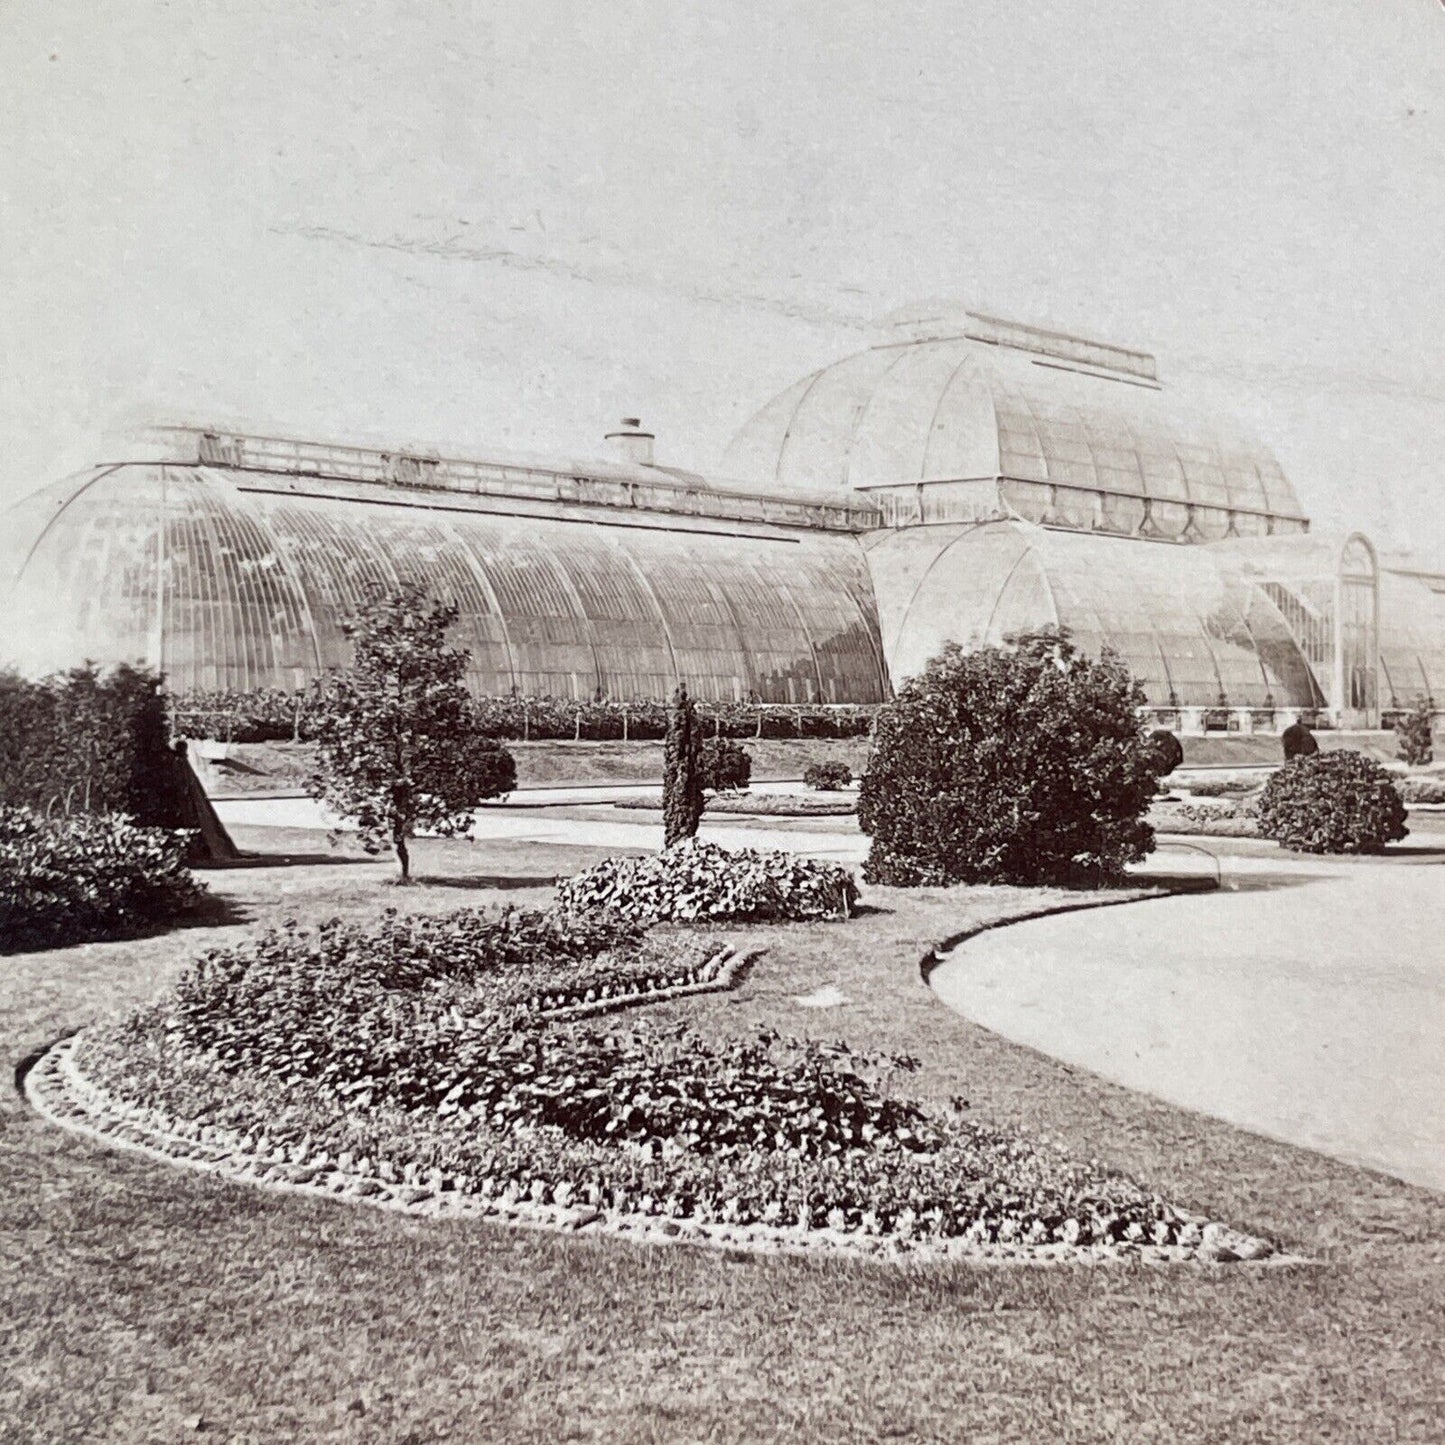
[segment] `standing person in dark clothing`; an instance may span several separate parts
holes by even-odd
[[[1296,721],[1284,729],[1281,735],[1285,760],[1289,761],[1296,758],[1312,756],[1319,751],[1318,743],[1309,727],[1301,721]]]

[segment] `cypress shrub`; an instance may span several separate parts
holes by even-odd
[[[1161,728],[1150,731],[1148,738],[1149,745],[1154,753],[1157,772],[1160,777],[1165,777],[1174,772],[1184,764],[1184,753],[1182,745],[1176,734],[1170,730]]]
[[[663,803],[665,849],[696,834],[705,804],[701,772],[701,739],[694,705],[684,685],[679,684],[674,692],[668,715],[664,754]]]
[[[1153,848],[1153,832],[1144,820],[1156,787],[1158,761],[1138,722],[1142,690],[1119,659],[1108,652],[1098,659],[1081,656],[1061,630],[1052,629],[970,653],[952,643],[880,711],[872,757],[860,791],[859,824],[873,838],[864,878],[885,885],[1115,881]]]

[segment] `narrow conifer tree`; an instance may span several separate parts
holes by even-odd
[[[704,800],[700,763],[701,739],[693,701],[682,683],[675,689],[668,711],[664,755],[664,849],[695,835],[703,812]]]

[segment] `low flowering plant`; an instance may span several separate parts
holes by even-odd
[[[605,911],[639,923],[740,920],[795,921],[849,917],[859,898],[853,874],[840,866],[780,851],[730,850],[693,838],[645,858],[611,858],[557,885],[556,907],[570,916]]]

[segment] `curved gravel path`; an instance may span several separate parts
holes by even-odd
[[[944,1003],[1004,1037],[1185,1107],[1428,1187],[1445,1190],[1445,873],[1438,868],[1367,862],[1297,868],[1262,887],[1238,887],[1253,870],[1225,856],[1225,891],[1030,921],[978,936],[957,948],[932,973],[930,982]]]

